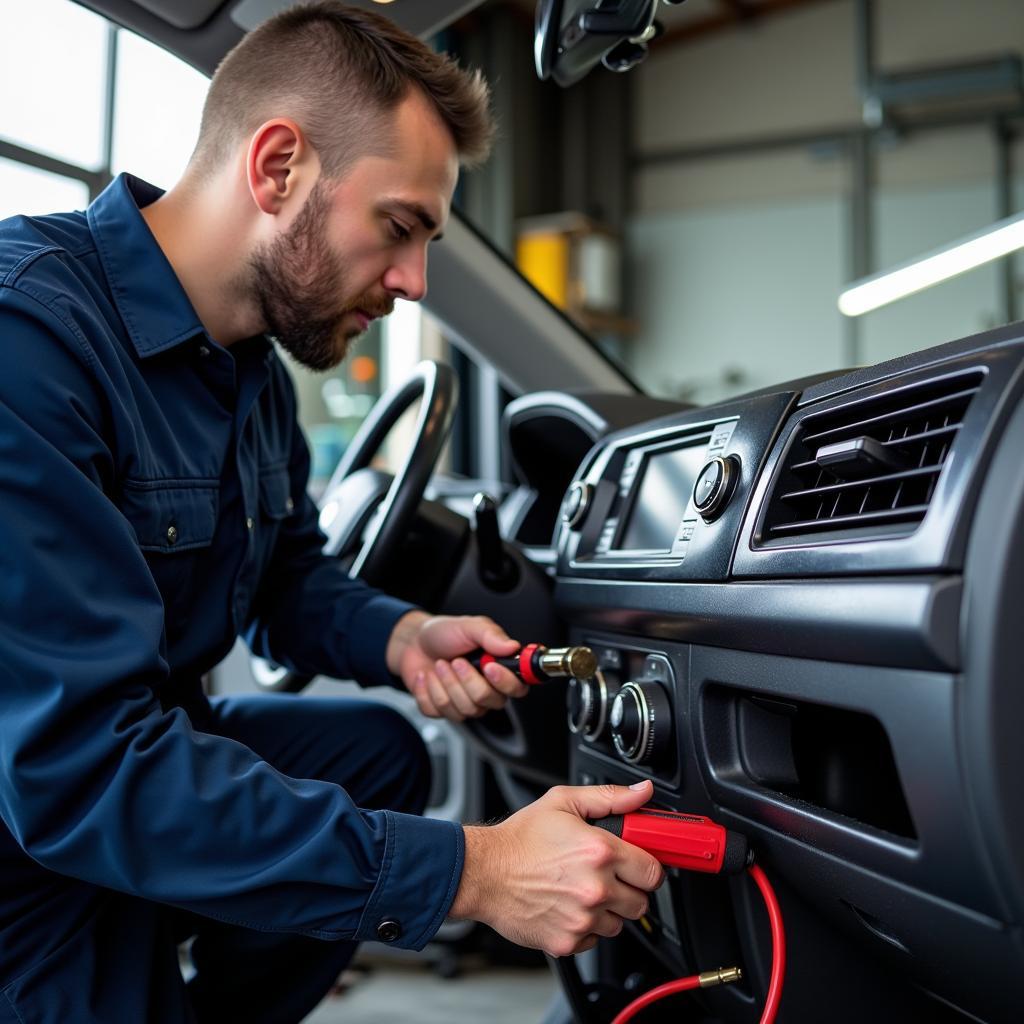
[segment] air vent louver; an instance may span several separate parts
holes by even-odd
[[[825,539],[822,534],[876,533],[878,528],[907,534],[925,516],[937,481],[967,409],[985,374],[979,371],[938,380],[848,404],[839,409],[806,417],[800,425],[769,499],[761,536],[763,542],[794,540],[805,537]]]

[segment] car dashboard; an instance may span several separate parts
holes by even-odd
[[[575,784],[655,782],[655,805],[710,816],[745,835],[779,888],[791,937],[790,970],[781,1019],[1019,1020],[1024,896],[1024,828],[1020,801],[1022,677],[1018,642],[1024,594],[1024,402],[1024,334],[1011,327],[812,384],[781,386],[712,407],[653,410],[640,401],[628,426],[586,396],[535,395],[514,402],[505,420],[523,487],[506,508],[506,528],[527,552],[552,530],[547,566],[555,610],[569,642],[591,645],[601,666],[596,676],[566,686],[564,711],[544,702],[545,739],[532,742],[530,697],[521,713],[520,765],[552,745],[550,716],[565,714],[558,741],[567,745],[567,779]],[[707,1014],[728,1021],[758,1020],[769,971],[767,924],[750,884],[671,871],[645,919],[600,952],[599,985],[574,1009],[581,1021],[611,1019],[594,1009],[608,989],[742,963],[745,981],[701,994]],[[562,449],[555,438],[559,419],[568,424]]]

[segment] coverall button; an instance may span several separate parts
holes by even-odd
[[[210,353],[210,348],[204,344],[199,346],[198,351],[200,356],[204,358],[209,357]]]
[[[253,517],[247,515],[245,522],[247,530],[252,531],[254,528],[255,523]]]
[[[377,938],[383,942],[393,942],[399,938],[401,934],[401,927],[399,922],[390,919],[381,922],[377,927]]]
[[[294,509],[294,500],[289,496],[286,500],[285,505],[287,512],[291,513]]]
[[[172,545],[175,544],[178,538],[178,533],[177,529],[173,524],[167,527],[166,536],[168,543]]]

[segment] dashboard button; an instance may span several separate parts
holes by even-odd
[[[732,455],[724,457],[715,457],[708,461],[700,472],[694,486],[693,495],[693,505],[705,522],[711,522],[721,514],[732,495],[739,477],[740,465],[737,456]]]
[[[563,502],[561,516],[562,520],[572,529],[581,523],[589,506],[592,494],[592,486],[585,482],[578,480],[571,484]]]
[[[654,681],[637,682],[631,681],[623,685],[614,698],[610,718],[613,742],[620,757],[634,765],[655,766],[666,761],[671,747],[672,729],[670,700],[664,688]]]
[[[604,728],[607,717],[612,688],[600,669],[589,679],[570,679],[567,695],[568,705],[568,724],[571,733],[593,740],[600,736]]]
[[[704,467],[694,487],[694,505],[699,509],[706,507],[710,497],[719,486],[723,472],[721,459],[715,458]]]

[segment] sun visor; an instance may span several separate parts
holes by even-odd
[[[205,23],[223,4],[225,0],[135,0],[136,5],[175,27],[181,29],[194,29]]]
[[[386,3],[381,3],[374,0],[347,0],[351,5],[385,15],[407,31],[422,38],[432,35],[480,4],[483,0],[392,0]],[[246,31],[250,31],[267,18],[294,4],[295,0],[242,0],[233,9],[231,17],[234,22]],[[217,6],[209,3],[195,6]]]

